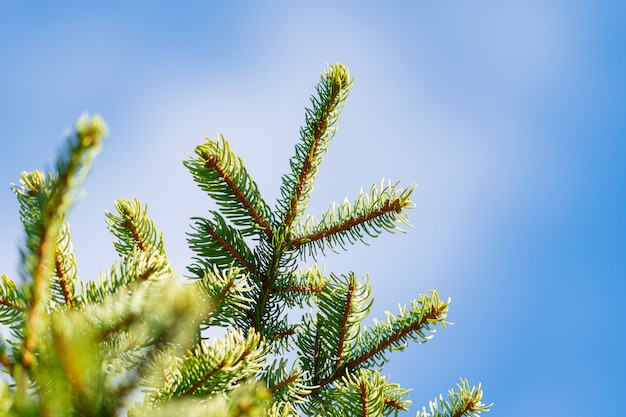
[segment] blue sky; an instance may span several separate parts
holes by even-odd
[[[71,1],[39,3],[0,1],[0,205],[0,271],[16,278],[17,248],[22,238],[16,203],[8,184],[18,182],[20,170],[49,169],[63,141],[63,132],[84,111],[101,114],[110,125],[110,136],[85,186],[85,196],[71,213],[72,236],[82,279],[92,279],[116,259],[103,218],[117,198],[140,198],[163,233],[171,263],[182,274],[190,256],[185,241],[190,217],[205,214],[210,204],[180,163],[204,138],[223,133],[243,160],[267,201],[275,200],[314,86],[327,63],[344,62],[357,77],[329,154],[321,168],[309,212],[317,215],[331,202],[353,197],[384,177],[407,185],[417,181],[409,233],[386,236],[324,261],[329,271],[370,274],[375,296],[374,317],[433,288],[452,300],[449,319],[455,323],[426,344],[393,354],[385,372],[404,387],[414,388],[412,415],[432,398],[454,386],[460,376],[483,384],[486,402],[495,402],[491,415],[521,416],[600,415],[620,410],[626,394],[624,299],[626,283],[626,165],[625,3],[617,1],[424,1],[399,2],[175,2],[105,2],[99,5]]]

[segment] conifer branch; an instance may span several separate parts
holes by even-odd
[[[86,389],[88,385],[85,380],[85,372],[80,368],[80,363],[74,359],[79,355],[74,344],[62,333],[68,329],[59,329],[53,325],[52,330],[53,342],[59,355],[59,363],[71,390],[72,394],[77,396],[77,402],[85,402],[85,398],[87,394]]]
[[[209,314],[222,304],[233,287],[234,287],[235,283],[235,279],[234,277],[230,277],[223,289],[217,297],[211,301],[212,307],[209,312]]]
[[[402,389],[399,385],[389,383],[389,378],[384,378],[376,371],[364,369],[344,375],[331,389],[316,389],[310,400],[316,403],[311,409],[313,415],[318,415],[319,405],[328,407],[327,415],[364,416],[383,416],[405,409],[412,402],[401,399],[409,393],[406,389]]]
[[[356,357],[348,366],[351,369],[355,369],[382,352],[388,351],[390,347],[397,345],[407,338],[411,334],[419,331],[430,322],[443,321],[442,315],[445,315],[447,308],[447,304],[442,310],[439,306],[433,305],[427,313],[423,315],[420,319],[392,334],[387,338],[381,341],[375,346],[371,347],[368,351]]]
[[[71,307],[74,305],[74,300],[71,289],[70,289],[67,275],[63,261],[62,255],[58,247],[55,254],[55,263],[56,275],[66,304]]]
[[[312,389],[308,380],[302,370],[298,368],[287,371],[286,366],[288,362],[286,358],[281,358],[273,363],[264,374],[265,383],[268,392],[272,394],[277,408],[281,408],[286,406],[290,409],[297,404],[302,405],[308,401],[304,399],[303,394],[308,394]],[[273,414],[271,415],[292,416],[296,417],[292,411],[286,414]]]
[[[385,406],[392,408],[399,411],[405,411],[407,410],[405,406],[402,402],[386,397],[385,396],[384,401]]]
[[[339,276],[331,275],[326,290],[317,296],[316,305],[319,310],[315,316],[307,314],[302,325],[302,329],[296,340],[302,367],[312,375],[314,385],[321,387],[345,374],[341,373],[346,363],[351,363],[351,359],[360,328],[360,323],[367,315],[371,306],[370,287],[367,278],[364,282],[360,282],[353,273],[346,276]]]
[[[51,300],[63,306],[75,307],[81,302],[77,298],[76,289],[76,285],[78,281],[76,264],[70,239],[69,224],[65,221],[61,228],[55,251],[54,268],[54,275],[51,281]]]
[[[313,106],[312,110],[307,109],[306,120],[306,126],[301,130],[302,142],[296,147],[296,155],[292,161],[292,176],[284,178],[282,191],[286,204],[286,209],[281,224],[289,230],[294,219],[308,198],[318,167],[330,141],[334,135],[335,123],[345,101],[351,85],[348,69],[340,64],[329,66],[326,72],[317,87],[318,96],[311,99]]]
[[[341,223],[335,224],[326,229],[323,229],[310,234],[293,239],[290,244],[290,248],[295,248],[304,244],[312,243],[335,235],[355,229],[362,225],[372,221],[377,218],[390,214],[390,213],[399,214],[409,205],[405,200],[399,198],[392,200],[385,200],[381,206],[377,209],[359,216],[351,217]]]
[[[339,329],[339,335],[337,343],[337,352],[335,365],[339,366],[343,359],[343,353],[345,342],[346,333],[348,329],[348,321],[350,318],[352,307],[352,300],[356,286],[352,283],[350,283],[347,290],[346,297],[345,306]]]
[[[161,401],[177,396],[210,395],[232,390],[236,384],[243,380],[253,377],[263,368],[266,356],[260,335],[252,331],[245,337],[241,331],[229,331],[224,339],[218,339],[209,344],[203,340],[198,343],[193,350],[188,351],[180,363],[174,364],[175,368],[172,371],[173,384],[163,388],[156,398]]]
[[[273,339],[279,339],[294,335],[295,333],[295,328],[291,328],[285,331],[273,333],[273,334],[269,336]]]
[[[416,320],[393,332],[377,342],[363,353],[357,355],[337,368],[336,371],[316,383],[322,388],[334,382],[338,379],[345,376],[351,372],[362,367],[364,364],[394,347],[399,345],[413,334],[420,334],[433,322],[440,322],[446,325],[444,320],[447,309],[447,303],[432,303],[426,311],[420,312],[419,316]],[[363,340],[367,340],[366,336]]]
[[[270,253],[269,262],[265,269],[266,273],[257,274],[256,278],[260,284],[258,296],[255,301],[253,323],[254,328],[265,336],[272,333],[262,330],[267,326],[264,326],[264,322],[267,316],[273,313],[276,315],[280,314],[281,309],[272,309],[276,304],[271,302],[275,295],[274,290],[277,280],[287,271],[291,269],[291,264],[293,260],[293,253],[289,253],[286,249],[286,243],[283,241],[279,242],[271,242],[276,246],[269,248]]]
[[[232,326],[243,330],[248,329],[252,320],[250,313],[253,300],[247,295],[254,292],[256,287],[248,278],[248,274],[243,274],[240,268],[233,266],[227,269],[222,269],[213,264],[213,270],[207,270],[198,282],[204,298],[208,300],[210,307],[202,321],[203,329],[212,326],[217,326],[221,327]]]
[[[204,167],[213,169],[222,179],[253,220],[263,230],[270,241],[273,239],[273,232],[271,227],[255,208],[225,169],[220,164],[219,156],[202,152],[201,156],[205,162]]]
[[[255,304],[254,315],[252,318],[252,324],[255,330],[256,331],[262,333],[262,329],[263,327],[262,323],[265,317],[268,303],[270,297],[271,287],[271,278],[267,275],[264,274],[259,277],[261,285],[260,290],[258,293],[258,297]]]
[[[364,237],[377,237],[384,231],[390,232],[403,231],[398,225],[402,224],[409,225],[408,218],[406,211],[414,206],[410,196],[415,187],[415,183],[404,189],[397,188],[397,184],[389,184],[385,185],[383,180],[379,189],[375,183],[368,193],[361,192],[357,199],[351,204],[347,199],[340,205],[333,203],[327,211],[323,213],[321,218],[318,222],[310,215],[304,220],[295,225],[291,245],[302,253],[311,255],[315,259],[319,250],[323,254],[327,247],[336,252],[336,248],[347,249],[347,244],[353,244],[359,241],[368,244]]]
[[[268,392],[272,393],[278,390],[295,381],[299,378],[300,374],[293,372],[291,372],[288,376],[287,378],[276,384],[268,387]]]
[[[25,337],[22,356],[22,363],[27,370],[35,359],[34,350],[36,343],[36,329],[41,323],[41,316],[48,298],[47,293],[49,283],[48,278],[55,252],[59,232],[65,215],[69,209],[74,197],[73,193],[86,174],[93,159],[100,149],[103,139],[106,134],[106,127],[102,120],[97,116],[90,119],[85,115],[77,122],[75,136],[70,138],[68,156],[63,155],[59,161],[57,178],[52,182],[50,195],[45,197],[40,194],[41,208],[41,218],[37,225],[36,235],[38,239],[38,244],[29,262],[31,276],[32,290],[24,332]]]
[[[150,264],[138,275],[137,279],[140,281],[146,281],[152,277],[159,271],[159,267],[158,266],[154,264]]]
[[[283,280],[272,288],[272,294],[276,296],[280,301],[285,303],[289,307],[293,307],[298,306],[302,308],[313,305],[315,299],[322,294],[328,283],[328,277],[315,265],[296,271],[288,276],[288,279]]]
[[[324,288],[322,285],[310,285],[308,286],[293,286],[273,288],[270,292],[275,293],[321,293]]]
[[[127,219],[123,221],[122,225],[131,233],[132,237],[136,244],[139,249],[143,252],[147,252],[147,247],[146,243],[143,239],[136,227],[134,227],[132,213],[124,213],[125,215],[129,215]]]
[[[333,204],[317,223],[312,216],[304,217],[317,172],[337,128],[336,123],[352,84],[347,68],[340,64],[329,66],[318,84],[287,174],[283,176],[275,213],[266,204],[240,159],[233,154],[223,136],[194,148],[196,156],[184,162],[198,184],[219,206],[210,219],[195,218],[187,240],[194,256],[189,269],[195,282],[182,284],[173,275],[166,258],[162,237],[137,200],[117,200],[117,214],[107,213],[107,225],[115,237],[114,246],[121,258],[95,281],[79,282],[65,216],[106,130],[100,119],[81,119],[69,143],[67,156],[59,159],[56,174],[22,173],[21,187],[14,187],[27,237],[22,256],[24,285],[19,286],[3,274],[0,284],[0,324],[10,326],[10,351],[0,339],[0,365],[9,371],[15,390],[0,382],[1,405],[14,415],[114,415],[141,386],[147,393],[143,403],[135,403],[128,412],[134,417],[199,416],[207,415],[285,417],[300,415],[385,416],[409,408],[408,391],[380,375],[388,351],[404,349],[408,342],[425,343],[437,327],[445,328],[449,301],[442,301],[434,290],[412,301],[410,305],[367,328],[362,324],[373,304],[368,276],[362,280],[353,273],[326,276],[317,264],[299,269],[298,262],[307,256],[341,247],[408,226],[407,210],[413,206],[410,197],[414,184],[403,190],[390,183],[360,194],[353,203]],[[475,417],[491,407],[481,403],[482,390],[462,379],[457,390],[450,390],[447,401],[441,395],[419,417]],[[206,332],[215,326],[228,328],[224,337],[211,339]],[[300,321],[293,322],[292,308],[306,309]]]
[[[9,309],[22,313],[26,311],[26,308],[18,305],[15,303],[9,300],[2,298],[0,298],[0,305],[1,305],[8,308]]]
[[[27,298],[21,290],[19,289],[14,281],[9,279],[5,274],[2,274],[0,288],[0,323],[7,325],[14,331],[21,333],[23,323],[27,309]]]
[[[218,364],[216,368],[210,370],[201,377],[190,387],[182,392],[180,395],[185,396],[193,395],[197,391],[202,387],[205,391],[211,392],[214,387],[220,382],[216,380],[213,386],[202,386],[213,378],[226,364],[224,360]]]
[[[167,269],[167,261],[163,255],[158,255],[146,253],[139,250],[139,248],[135,248],[132,253],[120,260],[116,261],[109,271],[102,273],[99,277],[97,281],[88,281],[83,284],[81,298],[88,304],[96,305],[104,303],[109,297],[129,288],[134,282],[159,281],[169,278],[171,273]]]
[[[298,181],[294,196],[290,200],[289,208],[282,222],[283,225],[290,226],[296,214],[304,189],[306,182],[311,174],[311,170],[313,162],[311,156],[309,157],[303,161],[303,165],[298,178]],[[317,150],[321,136],[322,131],[320,130],[320,126],[316,126],[314,133],[311,149],[308,155],[314,155]],[[326,127],[325,123],[320,123],[323,128]],[[324,115],[327,117],[328,109]],[[335,97],[331,97],[331,101],[335,99]]]
[[[369,415],[369,406],[368,402],[369,398],[368,399],[369,390],[366,381],[362,378],[359,387],[361,392],[360,392],[361,414],[362,417],[368,417]]]
[[[120,257],[126,258],[135,254],[137,250],[145,254],[148,261],[153,257],[162,259],[163,261],[159,268],[162,268],[164,272],[172,272],[165,256],[165,252],[162,235],[158,233],[154,223],[147,215],[147,205],[142,209],[141,203],[136,199],[131,200],[116,200],[115,205],[118,214],[106,213],[108,229],[117,237],[117,241],[114,242],[114,246]]]
[[[321,326],[319,321],[317,321],[316,326],[314,338],[314,349],[312,353],[313,361],[313,381],[314,385],[322,387],[320,386],[319,379],[322,374],[321,371],[322,351],[320,332],[320,328]]]
[[[35,255],[37,259],[36,264],[37,266],[34,272],[33,279],[33,291],[28,309],[25,330],[25,337],[23,348],[22,363],[27,370],[35,359],[35,355],[34,351],[36,341],[35,337],[36,331],[36,327],[40,322],[40,311],[44,308],[41,304],[45,302],[45,277],[48,273],[47,260],[51,251],[50,233],[49,229],[40,230],[40,236],[41,242],[38,250]]]
[[[196,158],[185,161],[184,165],[189,169],[200,188],[211,196],[220,208],[222,213],[238,227],[244,236],[262,236],[270,242],[273,238],[273,220],[271,211],[262,198],[255,183],[247,172],[241,160],[231,152],[228,142],[221,135],[218,141],[209,140],[195,149]]]
[[[204,231],[239,263],[240,265],[244,267],[252,274],[256,274],[256,267],[250,262],[240,253],[231,245],[214,229],[210,225],[206,225]]]
[[[235,263],[247,269],[250,274],[257,275],[258,269],[253,254],[239,231],[226,223],[225,219],[217,212],[211,212],[213,219],[195,218],[196,222],[192,226],[194,232],[188,233],[188,240],[190,248],[196,253],[196,264],[187,269],[201,279],[207,270],[211,270],[216,266],[221,269],[231,268]]]
[[[121,332],[126,330],[133,324],[138,320],[141,319],[140,315],[136,312],[130,312],[118,318],[116,322],[108,323],[107,328],[101,331],[98,338],[104,341],[111,338],[115,335]]]
[[[429,402],[429,412],[426,411],[426,407],[423,407],[422,411],[418,413],[418,417],[460,417],[464,416],[473,417],[477,416],[489,410],[493,404],[482,404],[482,398],[483,392],[480,385],[471,387],[467,379],[462,379],[457,385],[457,391],[450,389],[448,392],[448,396],[447,400],[441,395],[433,401]]]

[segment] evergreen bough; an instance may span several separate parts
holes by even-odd
[[[367,328],[363,325],[372,305],[370,281],[352,273],[327,275],[319,266],[298,267],[306,256],[316,261],[327,250],[336,251],[407,224],[406,210],[413,206],[410,196],[414,188],[385,183],[360,193],[352,203],[333,204],[318,220],[305,213],[316,175],[325,155],[353,81],[344,65],[328,66],[316,88],[288,172],[283,178],[277,205],[272,209],[224,137],[205,141],[185,163],[199,187],[215,201],[218,209],[193,219],[188,241],[195,255],[185,278],[175,277],[166,258],[162,237],[139,200],[117,200],[114,213],[105,214],[120,259],[96,280],[79,280],[66,216],[107,132],[100,117],[81,117],[58,160],[55,173],[22,172],[19,186],[13,184],[26,237],[21,253],[20,284],[3,274],[0,289],[0,322],[6,328],[0,346],[0,362],[6,375],[0,381],[0,416],[109,416],[127,413],[131,416],[285,416],[308,415],[331,416],[386,416],[409,408],[408,391],[381,374],[388,351],[404,349],[408,342],[425,343],[438,327],[445,328],[449,303],[432,290]],[[462,379],[456,388],[423,408],[418,416],[475,416],[490,408],[481,402],[482,390]],[[224,337],[207,337],[207,330],[217,326],[226,328]]]

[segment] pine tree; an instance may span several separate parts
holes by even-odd
[[[106,135],[106,126],[99,117],[81,117],[58,160],[55,173],[22,172],[19,185],[14,185],[26,238],[21,253],[21,279],[15,282],[3,274],[0,289],[0,321],[6,330],[0,346],[0,360],[6,376],[0,380],[0,416],[109,416],[127,413],[131,416],[384,416],[409,408],[408,391],[381,374],[389,350],[402,350],[410,342],[425,343],[437,327],[445,328],[449,302],[432,289],[369,327],[363,325],[372,305],[370,280],[351,273],[327,275],[320,265],[302,266],[304,258],[316,261],[327,251],[344,251],[352,244],[395,231],[408,222],[407,210],[414,206],[410,198],[414,185],[403,188],[389,182],[360,193],[352,203],[333,204],[318,220],[305,213],[318,169],[337,128],[337,121],[353,82],[345,65],[328,66],[316,88],[287,174],[283,175],[280,196],[274,208],[265,201],[244,166],[224,138],[204,141],[184,163],[197,185],[217,203],[210,216],[193,218],[188,240],[194,256],[186,277],[175,277],[165,255],[162,236],[148,216],[146,207],[136,200],[118,200],[105,218],[120,259],[96,280],[79,280],[66,215]],[[447,398],[440,396],[419,412],[420,416],[475,416],[491,407],[481,402],[482,390],[463,379]],[[209,328],[225,328],[223,337],[207,336]]]

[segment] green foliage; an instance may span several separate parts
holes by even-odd
[[[449,302],[441,299],[436,291],[421,295],[384,320],[365,326],[373,301],[369,277],[359,278],[354,273],[328,274],[317,264],[301,268],[300,261],[308,257],[317,261],[327,250],[336,251],[406,226],[414,184],[404,188],[387,181],[358,194],[352,203],[333,204],[318,220],[305,213],[318,169],[336,132],[338,118],[354,81],[344,65],[329,65],[316,88],[287,174],[283,175],[280,196],[273,210],[224,137],[205,141],[184,163],[198,185],[218,206],[205,217],[193,217],[187,242],[194,253],[188,277],[175,277],[167,259],[161,235],[147,213],[147,207],[136,200],[118,200],[106,219],[119,259],[95,280],[80,280],[66,216],[77,195],[77,191],[106,135],[106,125],[97,117],[81,117],[53,173],[31,172],[21,174],[20,185],[13,186],[26,236],[22,251],[22,281],[19,285],[4,274],[0,288],[0,323],[9,329],[10,340],[0,344],[0,363],[7,375],[0,382],[0,416],[109,416],[127,413],[131,416],[298,416],[386,416],[409,408],[408,391],[381,374],[389,351],[403,349],[410,342],[425,343],[437,328],[445,328]],[[481,403],[482,390],[463,380],[456,390],[430,404],[430,413],[424,408],[420,416],[475,416],[491,407]],[[215,327],[226,328],[223,337],[210,336]]]
[[[457,390],[449,390],[447,401],[441,394],[438,400],[430,401],[428,413],[425,406],[418,415],[420,417],[434,417],[457,416],[463,416],[474,417],[489,410],[490,405],[482,404],[481,400],[483,395],[480,384],[472,388],[466,379],[462,379],[457,386]]]

